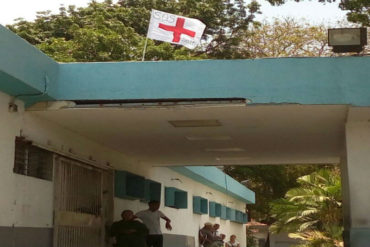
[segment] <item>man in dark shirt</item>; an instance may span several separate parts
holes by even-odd
[[[115,247],[146,247],[146,237],[148,233],[148,230],[144,224],[136,220],[132,211],[130,210],[124,210],[121,215],[122,219],[121,221],[115,222],[112,224],[111,231],[111,236],[115,238]]]
[[[204,224],[204,227],[199,230],[199,242],[201,246],[206,247],[216,247],[218,246],[216,242],[216,240],[214,236],[213,226],[212,223],[208,222]]]

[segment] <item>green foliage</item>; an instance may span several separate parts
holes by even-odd
[[[256,244],[257,239],[258,240],[254,235],[253,231],[249,228],[247,227],[246,233],[247,237],[246,235],[247,245],[249,247],[258,247],[258,244]]]
[[[202,45],[193,51],[183,47],[157,41],[148,40],[146,60],[154,61],[161,60],[223,59],[234,59],[270,57],[305,56],[327,56],[332,54],[327,46],[327,38],[325,26],[311,26],[306,23],[301,23],[293,19],[275,20],[271,23],[265,22],[261,24],[254,21],[255,15],[259,13],[259,6],[256,0],[247,5],[241,0],[236,1],[226,0],[161,0],[157,1],[145,0],[122,0],[114,4],[110,0],[100,3],[94,1],[90,2],[88,6],[83,8],[76,8],[75,6],[61,7],[58,14],[52,14],[48,11],[39,12],[35,21],[31,22],[20,19],[13,25],[7,27],[59,62],[127,61],[136,61],[141,60],[147,30],[150,18],[150,12],[152,8],[198,19],[205,23],[207,27],[203,38]]]
[[[342,233],[343,229],[342,214],[341,191],[341,181],[338,169],[322,169],[309,175],[303,176],[297,179],[299,186],[288,191],[284,198],[279,199],[271,203],[271,211],[276,221],[272,225],[270,229],[273,233],[288,232],[290,237],[296,238],[306,241],[301,247],[324,247],[322,246],[333,247],[342,246]]]
[[[349,21],[362,24],[364,26],[370,26],[370,1],[368,0],[342,0],[340,6],[343,10],[349,10],[349,13],[347,13],[348,22]]]
[[[247,48],[249,53],[258,58],[269,57],[310,57],[329,56],[333,54],[331,50],[328,46],[327,29],[324,25],[313,26],[303,20],[299,21],[291,18],[287,18],[283,19],[275,19],[270,22],[265,21],[261,24],[250,28],[245,36],[245,39],[242,46]]]
[[[343,10],[350,11],[347,13],[347,17],[348,21],[358,23],[363,25],[364,26],[370,26],[370,1],[368,0],[340,0],[340,2],[339,7]],[[271,4],[275,5],[279,5],[283,4],[287,1],[285,0],[268,0]],[[319,2],[323,2],[323,3],[327,2],[330,3],[337,1],[335,0],[318,0]],[[297,2],[304,1],[302,0],[294,0]]]
[[[148,41],[146,60],[164,60],[218,58],[226,59],[239,58],[247,58],[251,55],[239,47],[243,39],[244,32],[254,20],[255,15],[259,10],[259,5],[254,1],[247,6],[242,0],[235,1],[227,0],[160,0],[156,1],[146,0],[122,0],[115,4],[110,0],[100,3],[94,1],[90,2],[86,8],[76,8],[75,6],[61,7],[58,14],[51,14],[50,11],[39,12],[35,21],[31,22],[20,19],[13,25],[9,25],[8,28],[39,48],[48,55],[60,62],[93,61],[119,61],[140,60],[144,46],[146,33],[150,18],[150,12],[151,8],[199,19],[207,25],[203,39],[204,46],[194,50],[189,50],[183,47],[155,41]]]
[[[224,168],[224,171],[231,176],[239,181],[248,180],[247,186],[256,193],[256,203],[248,206],[250,217],[255,220],[269,224],[272,224],[275,220],[272,216],[269,205],[271,201],[284,197],[285,193],[290,189],[298,186],[297,178],[315,171],[321,167],[325,167],[327,166],[307,165],[258,165],[252,166],[228,166]]]

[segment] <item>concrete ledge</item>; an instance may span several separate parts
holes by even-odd
[[[79,100],[156,99],[166,99],[243,98],[250,99],[253,104],[280,104],[284,103],[307,104],[348,104],[360,106],[370,106],[370,72],[369,68],[370,57],[338,57],[334,58],[283,58],[232,60],[169,61],[159,62],[133,62],[60,64],[60,75],[58,83],[60,87],[57,98],[61,100]]]
[[[255,201],[255,193],[228,175],[223,172],[219,169],[215,167],[205,166],[188,166],[184,167],[168,167],[171,169],[198,182],[224,193],[244,202],[253,204]]]

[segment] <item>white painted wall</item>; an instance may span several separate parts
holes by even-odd
[[[0,193],[1,197],[0,210],[0,226],[47,227],[52,227],[53,201],[53,187],[52,182],[13,173],[14,159],[14,142],[16,136],[22,135],[38,144],[51,149],[77,156],[84,159],[92,158],[97,164],[106,165],[108,161],[112,167],[132,172],[162,183],[162,200],[164,200],[164,186],[176,187],[188,191],[188,209],[175,209],[162,206],[161,210],[172,220],[174,229],[170,232],[163,230],[164,233],[179,234],[197,237],[199,228],[208,221],[222,225],[220,231],[226,235],[235,234],[241,243],[245,243],[245,227],[240,224],[233,223],[215,218],[210,218],[206,215],[196,215],[192,213],[192,195],[202,196],[209,199],[243,211],[244,204],[222,193],[218,192],[166,168],[155,168],[145,166],[135,159],[130,158],[119,152],[108,148],[63,127],[56,123],[42,119],[29,112],[24,112],[22,103],[18,101],[19,111],[15,113],[8,113],[8,104],[11,98],[7,95],[0,92]],[[119,219],[119,215],[122,210],[128,208],[136,212],[147,208],[147,204],[137,201],[115,199],[115,219]],[[182,182],[170,180],[178,177]],[[212,194],[205,193],[210,191]]]
[[[370,182],[370,107],[358,107],[356,108],[350,108],[346,128],[346,138],[347,160],[347,164],[350,200],[351,227],[356,228],[370,228],[370,198],[369,194]]]
[[[15,220],[13,211],[16,203],[15,191],[16,191],[15,185],[16,181],[16,177],[13,173],[14,157],[14,137],[19,134],[20,129],[22,120],[22,115],[18,113],[14,113],[12,114],[8,113],[8,104],[11,98],[0,92],[0,193],[1,197],[0,210],[0,226],[9,226],[15,224]]]
[[[19,101],[20,111],[17,113],[8,113],[8,104],[11,98],[0,92],[0,182],[0,193],[1,197],[0,210],[0,226],[19,226],[50,227],[52,224],[52,182],[24,176],[13,173],[15,136],[19,135],[23,124],[24,118],[22,105]]]
[[[8,104],[11,100],[10,96],[0,92],[0,193],[1,197],[0,210],[0,226],[44,227],[48,227],[52,226],[53,205],[53,186],[52,182],[16,174],[13,174],[15,137],[21,134],[31,140],[48,148],[67,153],[71,151],[73,155],[87,159],[91,156],[98,164],[105,164],[108,162],[116,166],[120,166],[130,168],[136,164],[122,154],[104,147],[88,139],[61,127],[58,124],[43,120],[31,114],[24,111],[23,103],[19,101],[16,102],[19,108],[18,112],[12,113],[8,112]]]
[[[231,234],[235,234],[240,242],[244,244],[246,242],[245,225],[235,223],[217,218],[209,217],[209,215],[203,215],[193,214],[192,204],[193,206],[192,196],[201,196],[208,199],[210,201],[215,201],[222,204],[239,210],[244,211],[245,204],[225,194],[210,188],[200,183],[194,181],[178,173],[167,168],[162,168],[158,167],[149,169],[144,173],[138,174],[162,183],[161,211],[170,218],[172,222],[173,230],[171,231],[166,230],[164,226],[165,221],[162,221],[162,229],[163,233],[184,235],[196,237],[196,244],[198,244],[198,230],[202,227],[205,222],[220,223],[220,233],[225,233],[228,239]],[[175,187],[184,190],[188,192],[188,209],[176,209],[164,206],[164,187]],[[148,208],[147,204],[139,202],[139,200],[132,201],[115,198],[115,218],[116,220],[120,218],[120,212],[125,209],[130,209],[136,212]],[[177,178],[181,180],[181,183],[177,180],[171,180],[171,178]]]

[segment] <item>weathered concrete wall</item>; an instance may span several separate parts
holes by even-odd
[[[53,187],[51,182],[24,176],[13,173],[15,136],[19,136],[24,120],[23,109],[16,113],[8,113],[8,107],[9,97],[1,93],[0,96],[0,148],[0,188],[2,199],[0,205],[0,226],[33,227],[51,227],[52,223],[52,193]]]
[[[369,177],[370,173],[370,107],[364,107],[362,108],[350,108],[346,128],[346,142],[347,164],[347,180],[348,184],[344,184],[349,188],[349,196],[346,202],[346,211],[350,211],[344,216],[347,216],[348,225],[350,228],[348,233],[350,237],[350,247],[365,247],[369,246],[370,240],[370,199],[369,195],[370,181]]]

